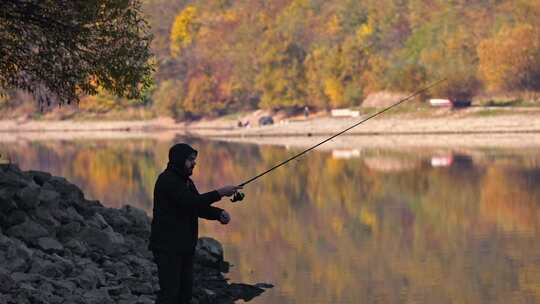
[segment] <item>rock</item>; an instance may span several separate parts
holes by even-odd
[[[64,248],[61,243],[54,239],[49,237],[42,237],[37,240],[37,243],[40,248],[46,252],[60,252],[64,250]]]
[[[154,300],[147,296],[143,295],[139,297],[135,303],[138,304],[153,304],[154,302]]]
[[[203,265],[210,266],[220,267],[223,260],[223,247],[219,242],[214,239],[206,237],[203,237],[198,240],[196,247],[196,257],[197,261]]]
[[[121,209],[122,214],[131,222],[129,229],[130,233],[143,238],[148,239],[150,232],[150,219],[142,209],[136,208],[128,205],[124,205]]]
[[[84,220],[83,216],[79,214],[77,210],[73,207],[71,206],[66,209],[67,215],[67,220],[71,222],[74,221],[76,221],[83,222]]]
[[[21,189],[17,192],[15,196],[15,200],[16,200],[18,205],[25,210],[30,210],[34,209],[38,206],[39,200],[38,202],[38,197],[40,193],[40,191],[39,187],[31,185],[30,185]]]
[[[128,294],[120,296],[118,300],[117,301],[118,304],[130,304],[137,303],[138,301],[138,297],[134,295],[130,294]]]
[[[20,283],[25,282],[35,282],[40,281],[43,279],[41,275],[34,273],[15,272],[11,274],[11,278],[16,282],[20,284]]]
[[[127,286],[128,286],[132,293],[137,295],[146,294],[152,294],[154,293],[154,289],[151,283],[145,280],[133,277],[129,277],[131,278],[124,278],[123,283]]]
[[[51,190],[59,193],[62,199],[69,200],[79,201],[84,199],[84,194],[76,185],[69,183],[65,178],[56,176],[49,179],[44,183],[42,188],[47,190]]]
[[[113,231],[107,231],[99,230],[95,228],[87,227],[88,228],[83,228],[80,235],[80,239],[93,249],[102,251],[108,255],[118,255],[127,252],[128,248],[126,248],[124,239],[122,235]]]
[[[241,299],[245,301],[249,301],[263,292],[265,290],[251,285],[236,283],[232,283],[226,291],[230,292],[234,299]]]
[[[42,293],[51,294],[53,293],[54,289],[53,285],[50,283],[46,281],[44,281],[40,284],[39,289]]]
[[[70,206],[64,209],[54,209],[50,210],[50,211],[54,218],[58,220],[62,224],[69,224],[75,222],[83,223],[84,222],[84,218],[76,211],[74,207]]]
[[[21,258],[15,258],[15,259],[8,261],[10,262],[4,265],[5,269],[9,271],[10,272],[24,272],[28,270],[29,266],[26,260]]]
[[[119,296],[125,294],[129,294],[130,296],[131,292],[130,290],[127,286],[123,285],[115,285],[117,286],[104,287],[104,288],[111,297],[114,297]]]
[[[73,294],[73,292],[76,288],[77,287],[75,283],[71,281],[63,280],[51,280],[51,283],[54,285],[55,289],[55,293],[59,295],[60,296],[65,297],[69,295]],[[67,301],[64,303],[68,303]]]
[[[31,240],[47,236],[48,232],[44,227],[37,223],[27,218],[23,223],[13,226],[6,231],[7,234],[14,237],[25,240]]]
[[[106,289],[102,288],[103,289],[95,289],[84,293],[83,296],[85,303],[90,304],[103,304],[114,303],[114,302],[109,295]]]
[[[65,243],[65,247],[72,251],[74,253],[80,255],[84,254],[87,250],[87,248],[79,241],[75,239],[72,239]]]
[[[49,260],[56,264],[62,272],[64,277],[67,277],[71,275],[75,268],[74,262],[66,258],[62,257],[55,253],[48,255]]]
[[[9,292],[17,286],[16,282],[9,274],[5,269],[1,268],[0,269],[0,293],[7,293]]]
[[[5,189],[0,189],[0,213],[8,214],[9,213],[13,210],[17,209],[17,205],[13,198],[14,195],[10,195],[10,193]]]
[[[4,224],[7,228],[12,226],[21,224],[25,222],[28,218],[27,214],[25,211],[17,209],[10,213],[7,217]]]
[[[46,172],[36,171],[31,170],[26,172],[29,176],[31,176],[35,183],[39,185],[39,186],[43,186],[45,182],[46,182],[53,177],[52,176],[51,174]]]
[[[121,210],[127,217],[136,226],[146,226],[150,224],[150,222],[149,218],[143,210],[129,205],[126,205],[121,208]]]
[[[131,223],[128,219],[117,210],[109,208],[107,208],[106,210],[105,208],[103,215],[106,221],[112,226],[115,231],[123,233],[126,233]]]
[[[104,229],[110,227],[108,223],[101,214],[97,213],[96,212],[88,221],[87,219],[87,224],[88,222],[89,226],[100,229]]]
[[[4,164],[0,164],[0,171],[3,174],[0,174],[0,188],[14,188],[16,189],[24,187],[33,183],[33,181],[22,173],[18,167],[14,165]]]
[[[61,240],[63,239],[67,239],[79,234],[82,228],[81,224],[78,222],[73,221],[75,222],[70,222],[64,225],[60,226],[56,229],[56,233],[57,237]]]
[[[41,205],[45,206],[47,208],[53,209],[59,207],[60,195],[58,192],[52,190],[44,189],[42,188],[40,192],[39,191],[38,199]]]
[[[34,273],[42,275],[48,278],[57,278],[62,277],[62,271],[60,266],[55,264],[49,261],[36,259],[32,263],[29,273]]]
[[[11,239],[13,240],[10,240],[10,247],[5,250],[6,254],[6,258],[11,259],[20,258],[26,260],[30,259],[33,255],[34,251],[28,248],[24,243],[19,240],[15,239]]]
[[[99,274],[97,270],[96,272],[96,269],[87,268],[83,270],[81,274],[77,276],[74,280],[80,287],[86,290],[91,290],[95,289],[98,283],[103,283],[104,279]]]
[[[0,291],[0,303],[7,304],[12,304],[16,303],[14,298],[7,294],[2,294]]]
[[[110,262],[104,263],[103,267],[105,271],[106,271],[115,275],[114,276],[120,279],[129,277],[133,275],[133,273],[127,265],[122,261],[118,261],[114,263]]]
[[[60,224],[51,214],[50,210],[45,208],[38,207],[35,211],[34,214],[36,215],[36,219],[41,223],[47,226],[51,227],[55,227],[60,225]]]

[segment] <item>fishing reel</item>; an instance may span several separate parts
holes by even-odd
[[[245,195],[244,193],[238,191],[236,192],[235,192],[232,199],[230,199],[231,202],[235,202],[242,201],[244,199]]]

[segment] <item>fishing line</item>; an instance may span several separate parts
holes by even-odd
[[[248,184],[283,165],[303,155],[321,145],[348,131],[369,120],[399,105],[424,92],[446,80],[446,78],[443,78],[421,89],[402,99],[388,107],[381,110],[367,117],[347,128],[339,132],[309,148],[276,165],[265,171],[243,182],[238,186],[242,187]],[[235,202],[244,199],[244,194],[240,192],[236,192],[233,198],[231,201]]]

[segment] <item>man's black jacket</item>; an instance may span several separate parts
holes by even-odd
[[[157,179],[154,191],[154,202],[149,249],[155,251],[164,251],[185,254],[193,254],[198,238],[198,216],[210,220],[217,220],[223,210],[210,205],[222,198],[217,191],[200,194],[190,178],[174,168],[169,166],[165,171],[161,173]]]

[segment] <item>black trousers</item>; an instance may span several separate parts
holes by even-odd
[[[192,296],[193,280],[193,254],[181,254],[159,251],[153,251],[154,259],[157,265],[160,289],[157,295],[156,304],[186,304],[190,302]]]

